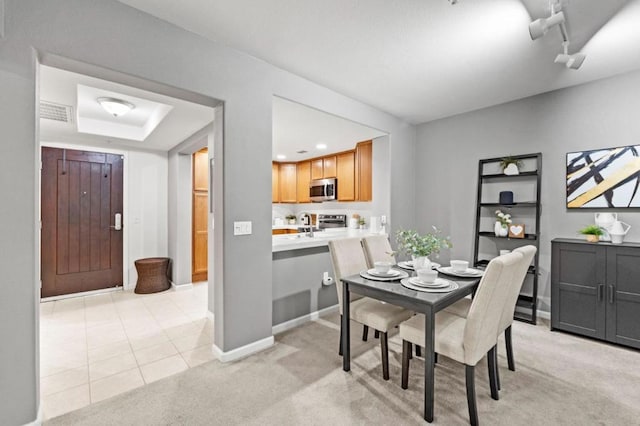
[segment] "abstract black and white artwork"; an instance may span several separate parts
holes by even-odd
[[[567,208],[640,208],[640,195],[638,190],[640,183],[640,145],[629,146],[568,153],[566,174]]]

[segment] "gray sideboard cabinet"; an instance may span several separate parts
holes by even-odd
[[[552,240],[551,287],[551,329],[566,331],[640,349],[640,244],[626,243],[616,245],[609,243],[588,243],[582,240],[565,238]]]

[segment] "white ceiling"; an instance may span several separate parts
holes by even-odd
[[[299,161],[332,153],[353,149],[358,142],[373,139],[385,135],[386,133],[313,109],[303,105],[280,98],[274,96],[273,105],[273,161]],[[322,150],[315,147],[319,144],[327,145],[326,149]],[[286,159],[276,158],[280,154],[285,155]],[[307,150],[304,154],[296,153],[300,150]]]
[[[527,25],[534,19],[549,15],[548,0],[460,0],[453,6],[446,0],[272,0],[268,1],[246,0],[119,0],[125,3],[208,38],[241,50],[273,64],[414,123],[420,123],[606,77],[640,68],[640,0],[562,0],[572,46],[587,54],[587,59],[579,70],[570,70],[552,61],[560,50],[561,36],[556,27],[540,40],[531,41]]]
[[[72,122],[66,123],[44,119],[40,120],[40,141],[100,146],[108,145],[130,147],[140,149],[166,151],[183,141],[213,121],[214,115],[213,109],[209,107],[112,82],[47,66],[40,66],[40,100],[73,107]],[[100,96],[110,96],[133,102],[137,108],[122,117],[116,118],[102,110],[95,99]],[[145,136],[155,124],[155,129]]]

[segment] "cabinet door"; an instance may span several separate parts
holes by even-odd
[[[297,199],[296,163],[280,163],[280,202],[285,203],[296,203]]]
[[[355,153],[352,151],[343,153],[336,155],[337,169],[337,197],[338,201],[355,201]]]
[[[640,249],[628,247],[617,247],[607,246],[607,291],[606,295],[607,317],[607,330],[606,337],[609,341],[634,347],[640,349]]]
[[[310,203],[310,195],[309,186],[311,178],[311,161],[304,161],[297,164],[297,201],[300,203]]]
[[[276,203],[280,202],[280,193],[279,164],[274,162],[272,164],[272,203]]]
[[[311,179],[314,180],[318,179],[322,179],[324,175],[324,169],[323,164],[324,162],[322,158],[318,159],[316,159],[312,161],[311,162]]]
[[[372,201],[372,141],[368,141],[359,143],[358,142],[356,149],[356,188],[357,192],[356,196],[358,201]]]
[[[336,160],[336,156],[334,155],[332,156],[324,157],[323,160],[323,178],[335,178],[337,174]]]
[[[551,324],[552,329],[559,329],[583,335],[601,339],[605,339],[605,279],[606,257],[605,247],[588,244],[552,243],[552,276],[551,307],[552,311]]]

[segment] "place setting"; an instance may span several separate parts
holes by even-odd
[[[412,260],[408,260],[410,261],[402,261],[398,262],[397,266],[404,269],[408,270],[415,271],[414,261]],[[433,269],[437,268],[441,266],[439,263],[431,261],[431,268]]]
[[[470,262],[462,260],[450,260],[450,266],[439,266],[435,269],[439,272],[451,276],[462,278],[478,278],[484,276],[484,271],[477,269],[468,267]]]
[[[409,277],[409,274],[405,271],[398,270],[393,268],[393,263],[389,262],[379,261],[374,263],[374,268],[364,270],[360,272],[360,276],[367,279],[381,281],[394,281]]]
[[[437,293],[443,293],[455,290],[459,287],[457,283],[443,278],[438,277],[438,271],[431,269],[419,269],[417,272],[417,276],[413,277],[409,277],[401,279],[402,286],[417,291]]]

